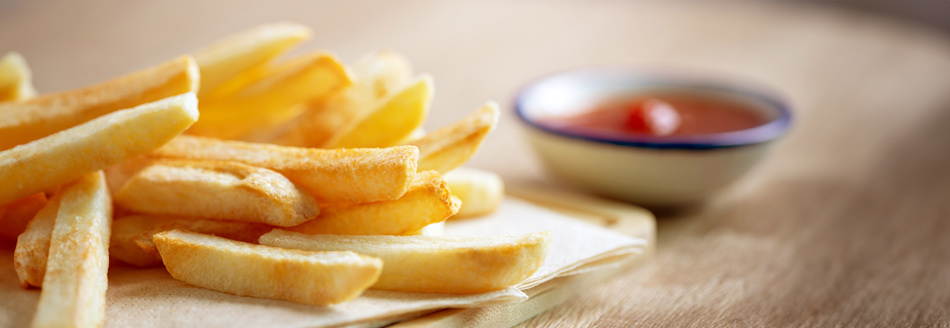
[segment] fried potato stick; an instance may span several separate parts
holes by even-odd
[[[153,241],[153,234],[178,229],[213,235],[244,242],[256,243],[259,237],[274,228],[267,225],[236,221],[202,219],[187,217],[156,215],[131,215],[115,219],[110,244],[110,256],[132,265],[143,267],[159,266],[162,264],[160,255]]]
[[[237,162],[200,160],[161,160],[148,165],[129,179],[115,195],[116,204],[126,209],[142,213],[175,215],[205,218],[222,218],[239,221],[261,223],[283,227],[294,226],[316,217],[320,212],[316,200],[305,190],[295,185],[284,176],[274,171]]]
[[[65,92],[42,95],[25,101],[0,103],[0,150],[4,150],[42,138],[113,112],[170,97],[197,90],[199,75],[197,66],[191,57],[183,56],[155,67],[140,71],[99,84]]]
[[[362,118],[372,113],[382,101],[408,82],[411,75],[411,68],[407,59],[400,54],[390,51],[378,51],[362,58],[352,65],[354,84],[326,98],[307,102],[305,111],[281,129],[273,141],[279,144],[302,147],[323,147],[334,135],[346,133],[354,128]]]
[[[495,210],[501,202],[504,197],[504,185],[502,179],[496,174],[489,171],[461,167],[453,170],[443,175],[452,193],[462,201],[462,205],[455,217],[469,217],[489,214]]]
[[[200,96],[202,119],[193,126],[189,133],[198,135],[228,139],[233,139],[249,134],[254,130],[273,126],[290,119],[300,111],[295,111],[296,106],[310,100],[322,98],[351,84],[351,77],[341,63],[331,55],[323,53],[309,53],[287,61],[273,68],[265,67],[247,74],[255,76],[246,81],[236,81],[233,85],[223,85],[216,91]]]
[[[490,102],[460,121],[432,132],[421,138],[409,143],[418,147],[420,152],[420,157],[418,167],[418,171],[431,170],[445,173],[461,165],[473,156],[480,147],[485,137],[497,124],[499,113],[497,104]]]
[[[311,37],[312,32],[308,27],[294,23],[282,22],[277,23],[261,25],[221,39],[201,49],[194,51],[193,55],[200,69],[201,77],[201,95],[214,90],[220,85],[246,71],[259,66],[287,51],[297,44]]]
[[[99,171],[85,175],[63,189],[59,208],[52,233],[45,275],[43,280],[39,303],[32,323],[32,327],[101,327],[105,319],[109,240],[112,218],[112,204],[103,173]]]
[[[19,235],[14,253],[14,266],[22,287],[26,288],[30,286],[41,287],[45,275],[52,234],[62,198],[58,194],[52,196],[28,224],[24,232]]]
[[[350,252],[317,252],[293,250],[245,243],[208,235],[178,230],[173,230],[155,234],[154,240],[168,272],[174,278],[196,286],[237,295],[277,299],[315,305],[330,305],[354,299],[377,280],[383,264],[379,259]]]
[[[399,235],[420,229],[430,224],[443,221],[458,211],[462,203],[451,194],[446,183],[439,174],[433,171],[426,171],[417,174],[414,182],[402,197],[392,200],[358,204],[328,205],[323,206],[321,216],[297,226],[285,229],[293,231],[310,234],[374,235]]]
[[[358,122],[358,124],[349,131],[342,131],[330,138],[323,147],[327,148],[386,147],[396,145],[402,140],[409,136],[424,123],[432,98],[432,80],[430,76],[423,75],[401,90],[392,94],[367,116]]]
[[[401,146],[378,149],[348,149],[332,150],[301,148],[235,141],[225,141],[216,139],[182,135],[152,153],[153,157],[234,161],[274,170],[282,174],[311,193],[321,204],[358,203],[396,199],[402,196],[408,188],[415,174],[418,150],[411,146]]]
[[[32,84],[32,73],[26,61],[23,56],[16,52],[9,52],[0,59],[0,102],[25,100],[35,96],[36,91]]]
[[[194,93],[188,93],[132,108],[111,113],[79,125],[18,147],[0,152],[0,201],[0,205],[37,192],[45,191],[95,171],[100,170],[129,158],[152,151],[179,134],[198,119],[197,102]]]
[[[525,280],[541,267],[548,252],[551,236],[549,231],[517,235],[485,236],[369,236],[309,235],[276,229],[260,237],[260,244],[295,249],[315,251],[350,251],[381,258],[384,264],[379,281],[371,288],[402,291],[464,294],[485,292],[512,287]]]

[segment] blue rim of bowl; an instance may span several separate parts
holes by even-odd
[[[534,80],[517,92],[514,101],[515,113],[520,120],[531,127],[545,132],[567,138],[623,146],[655,149],[708,150],[755,145],[773,140],[784,134],[791,125],[792,117],[790,106],[773,92],[747,87],[732,80],[701,78],[693,75],[669,73],[641,72],[625,69],[606,69],[580,69],[551,74]],[[611,138],[607,136],[579,134],[567,132],[536,123],[524,115],[523,104],[525,95],[543,81],[560,76],[571,75],[585,72],[608,72],[612,74],[624,74],[633,78],[654,79],[664,82],[663,89],[691,89],[727,93],[761,102],[777,110],[779,114],[776,118],[762,125],[743,130],[721,133],[664,137],[644,135]]]

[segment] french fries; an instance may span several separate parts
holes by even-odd
[[[264,64],[299,43],[309,38],[312,33],[308,27],[292,23],[283,22],[263,25],[231,35],[192,53],[200,69],[201,79],[200,95],[216,89],[222,84],[246,71]]]
[[[152,157],[229,161],[234,161],[277,171],[305,189],[321,204],[339,204],[372,202],[399,198],[406,192],[415,174],[419,151],[413,146],[401,146],[379,149],[350,149],[330,150],[301,148],[235,141],[229,141],[182,135],[152,153]]]
[[[378,279],[383,264],[380,259],[361,255],[351,252],[316,252],[285,249],[239,242],[213,236],[178,230],[173,230],[156,234],[154,240],[167,270],[174,278],[196,286],[238,295],[287,300],[300,303],[316,305],[328,305],[353,300]]]
[[[211,290],[316,305],[330,305],[354,299],[367,289],[465,294],[486,292],[516,286],[535,272],[545,260],[551,236],[549,231],[515,236],[441,237],[446,219],[454,215],[471,216],[492,212],[504,194],[501,179],[488,172],[455,169],[474,155],[499,118],[497,105],[490,103],[460,121],[428,134],[422,129],[433,95],[433,79],[425,73],[414,78],[409,61],[393,51],[374,52],[346,68],[331,53],[311,52],[284,61],[274,59],[311,35],[307,26],[279,22],[250,29],[168,62],[93,86],[34,98],[30,71],[21,55],[11,52],[0,60],[0,239],[15,240],[14,265],[22,287],[42,287],[32,327],[100,327],[104,324],[109,256],[137,267],[164,266],[174,279]]]
[[[0,239],[15,241],[21,233],[25,231],[28,224],[33,218],[47,202],[47,198],[45,194],[41,192],[24,197],[5,205],[0,205]]]
[[[551,236],[549,231],[518,235],[496,236],[365,236],[309,235],[276,229],[260,237],[260,244],[295,249],[315,251],[350,251],[381,258],[384,264],[379,280],[372,288],[401,291],[464,294],[486,292],[515,286],[529,277],[540,268],[548,252]]]
[[[445,173],[459,166],[468,160],[480,147],[485,137],[497,124],[499,113],[497,104],[490,102],[460,121],[432,132],[408,144],[418,146],[420,154],[418,166],[418,171],[433,170]]]
[[[387,147],[395,145],[421,126],[426,117],[432,96],[432,84],[431,77],[423,75],[407,86],[387,99],[376,109],[361,121],[351,130],[345,133],[337,134],[326,142],[325,148]]]
[[[99,327],[103,325],[105,317],[109,241],[112,218],[112,204],[103,173],[99,171],[81,177],[73,183],[63,188],[60,204],[51,238],[45,276],[43,280],[39,303],[32,323],[32,327]]]
[[[235,221],[201,219],[184,217],[157,215],[132,215],[115,219],[110,244],[110,256],[129,264],[141,267],[158,266],[162,264],[160,255],[153,241],[153,235],[160,232],[178,229],[207,234],[250,243],[256,243],[259,237],[274,228],[267,225]]]
[[[282,175],[271,170],[235,162],[199,160],[161,160],[148,165],[129,179],[115,195],[116,204],[130,210],[142,213],[175,215],[208,218],[226,218],[232,220],[261,223],[285,227],[294,226],[315,218],[320,212],[315,199],[306,191],[295,185]]]
[[[52,234],[61,202],[60,194],[52,197],[29,222],[24,232],[19,235],[14,253],[14,264],[21,286],[25,288],[29,286],[41,287],[45,275]]]
[[[11,52],[4,55],[0,60],[0,102],[15,101],[23,100],[31,98],[37,93],[32,84],[32,73],[23,56],[15,52]]]
[[[201,97],[201,111],[202,119],[193,126],[189,133],[197,135],[227,139],[234,139],[245,135],[256,129],[273,126],[291,118],[296,114],[295,107],[309,100],[318,99],[349,85],[352,79],[346,70],[334,56],[322,53],[310,53],[288,61],[272,69],[261,68],[260,78],[254,79],[245,85],[241,85],[244,81],[234,82],[235,86],[224,85],[219,87],[219,91],[206,94]]]
[[[39,96],[25,101],[0,103],[0,150],[4,150],[42,138],[113,112],[196,90],[198,86],[198,69],[192,57],[184,56],[155,67],[111,80],[101,84],[64,92]]]
[[[453,170],[443,175],[452,193],[462,201],[462,205],[455,217],[468,217],[488,214],[492,212],[497,208],[504,196],[504,185],[502,179],[496,174],[492,172],[468,168],[461,167]]]
[[[293,231],[310,234],[373,235],[399,235],[420,229],[430,224],[443,221],[457,212],[461,204],[459,200],[451,194],[447,185],[440,175],[432,170],[418,173],[414,182],[403,196],[395,200],[359,204],[327,205],[323,207],[321,215],[317,218],[287,229]]]
[[[284,145],[303,147],[325,147],[328,141],[335,136],[344,134],[351,131],[361,119],[373,112],[381,101],[408,82],[411,74],[411,67],[405,58],[393,51],[379,51],[364,57],[352,66],[354,83],[349,87],[327,98],[309,102],[301,115],[289,123],[273,138],[273,142]]]
[[[37,192],[45,191],[95,171],[100,170],[124,160],[153,150],[179,134],[198,119],[197,105],[194,93],[188,93],[132,108],[111,113],[79,125],[18,147],[0,152],[0,179],[4,185],[0,190],[0,205]]]

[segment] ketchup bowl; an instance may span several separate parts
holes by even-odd
[[[531,83],[516,95],[514,106],[516,114],[523,123],[525,134],[550,173],[563,180],[598,194],[647,206],[673,206],[698,202],[736,181],[764,157],[772,142],[786,132],[791,122],[791,113],[787,104],[771,93],[745,84],[686,75],[641,73],[615,69],[588,69],[555,74]]]

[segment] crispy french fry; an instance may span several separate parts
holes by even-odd
[[[402,146],[380,149],[356,149],[334,150],[300,148],[234,141],[228,141],[183,135],[176,138],[151,154],[156,157],[234,161],[269,169],[280,173],[309,192],[322,204],[371,202],[398,198],[405,193],[415,174],[418,152],[415,147]]]
[[[331,55],[320,53],[310,53],[288,61],[272,69],[266,69],[260,78],[240,87],[220,86],[227,91],[210,93],[201,97],[201,120],[193,126],[189,133],[197,135],[229,139],[241,137],[256,129],[273,126],[291,118],[299,112],[294,111],[297,106],[309,100],[322,98],[351,84],[351,77],[339,61]]]
[[[108,114],[77,126],[15,148],[0,152],[0,197],[0,205],[37,192],[48,190],[94,171],[103,169],[126,159],[149,152],[170,140],[196,121],[198,117],[197,102],[192,92],[132,108]]]
[[[328,305],[353,300],[378,279],[383,264],[379,259],[348,252],[315,252],[284,249],[234,241],[219,237],[178,230],[173,230],[155,234],[154,239],[167,270],[174,278],[196,286],[243,296],[250,296],[285,300],[312,305]]]
[[[19,53],[11,52],[4,55],[0,60],[0,102],[25,100],[35,96],[36,91],[32,84],[32,73],[25,59]]]
[[[354,82],[351,86],[327,98],[308,102],[306,109],[300,116],[289,122],[273,139],[275,143],[292,146],[307,147],[323,147],[332,136],[352,130],[360,122],[360,118],[365,117],[375,110],[380,102],[409,81],[411,74],[411,67],[404,57],[392,51],[379,51],[363,57],[352,66]]]
[[[27,225],[39,211],[47,202],[47,198],[45,194],[41,192],[24,197],[5,205],[0,205],[0,239],[4,239],[10,241],[16,241],[19,235],[26,230]]]
[[[115,195],[116,204],[126,209],[142,213],[175,215],[206,218],[223,218],[240,221],[260,223],[285,227],[294,226],[316,217],[320,212],[316,200],[305,190],[295,185],[284,176],[271,170],[236,162],[200,160],[161,160],[148,165],[129,179]]]
[[[402,235],[433,223],[443,221],[458,211],[461,202],[451,194],[447,185],[440,175],[434,171],[418,172],[413,183],[405,194],[398,199],[368,203],[327,205],[323,206],[321,215],[317,218],[287,229],[293,231],[310,234],[374,235]]]
[[[252,243],[257,243],[258,237],[274,228],[267,225],[236,221],[199,219],[195,218],[157,215],[132,215],[115,219],[113,226],[113,231],[110,243],[110,256],[132,265],[143,267],[158,266],[162,264],[160,255],[153,241],[153,235],[160,232],[178,229],[213,235],[235,240]]]
[[[70,91],[39,96],[25,101],[0,103],[0,150],[6,149],[48,136],[118,110],[197,90],[199,74],[193,59],[187,56],[183,56],[155,67],[111,80],[104,83]]]
[[[497,104],[490,102],[460,121],[432,132],[421,138],[408,144],[418,146],[420,153],[418,171],[431,170],[445,173],[461,165],[474,155],[481,145],[485,137],[497,124],[499,113]]]
[[[502,180],[497,174],[487,171],[461,167],[444,174],[444,178],[453,194],[462,200],[462,205],[455,217],[466,217],[484,215],[492,212],[497,208],[504,196],[504,185]]]
[[[282,22],[262,25],[240,32],[220,40],[204,48],[194,51],[193,55],[200,68],[201,78],[201,95],[216,89],[220,85],[246,71],[263,64],[283,53],[304,40],[309,39],[311,32],[308,27],[292,23]]]
[[[19,235],[14,253],[14,266],[22,287],[26,288],[30,286],[41,287],[45,275],[52,234],[61,201],[60,195],[56,194],[47,202],[28,224],[24,232]]]
[[[411,231],[403,235],[410,236],[414,236],[418,235],[425,236],[440,236],[444,234],[445,221],[430,224],[420,229],[413,231]]]
[[[432,84],[431,77],[423,75],[407,86],[382,102],[379,107],[362,120],[350,131],[334,135],[323,147],[328,148],[386,147],[396,145],[400,141],[411,135],[413,131],[420,127],[425,120],[432,97]]]
[[[102,327],[105,317],[109,241],[112,218],[112,204],[103,173],[100,171],[82,176],[75,182],[63,188],[60,204],[52,233],[45,275],[43,280],[39,303],[32,323],[32,327]]]
[[[549,231],[518,235],[494,236],[366,236],[310,235],[276,229],[260,237],[260,244],[296,249],[316,251],[350,251],[381,258],[384,263],[383,271],[378,281],[372,288],[389,290],[462,294],[486,292],[511,287],[523,281],[540,268],[548,252],[551,236]]]

